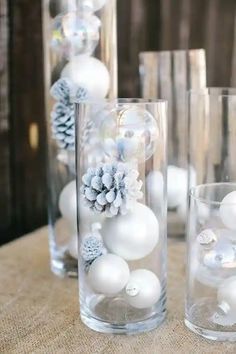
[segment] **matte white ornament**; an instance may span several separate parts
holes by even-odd
[[[107,96],[110,85],[110,76],[108,71],[105,65],[99,60],[95,58],[81,55],[82,56],[76,56],[72,58],[62,71],[61,77],[66,77],[70,79],[77,85],[86,89],[90,97],[99,99]]]
[[[68,251],[71,256],[76,259],[78,259],[78,238],[77,234],[75,234],[71,236],[68,246]]]
[[[59,197],[59,209],[63,217],[67,219],[74,230],[76,230],[77,220],[77,211],[76,190],[76,182],[77,181],[73,180],[64,187]]]
[[[197,240],[201,246],[208,246],[213,244],[213,243],[217,241],[217,237],[213,230],[209,229],[204,229],[206,230],[201,231],[199,235],[198,233]]]
[[[116,255],[111,254],[107,254],[99,257],[94,261],[90,267],[88,274],[88,280],[90,285],[95,292],[101,293],[109,295],[113,295],[119,293],[126,285],[129,279],[130,271],[127,263],[120,257]]]
[[[164,181],[162,173],[159,171],[157,171],[153,170],[155,171],[150,171],[146,178],[146,190],[148,201],[149,199],[151,203],[162,203],[163,197]]]
[[[236,314],[236,276],[232,276],[222,282],[218,289],[217,297],[219,305],[219,309],[220,307],[224,313],[228,313],[231,312],[232,314]]]
[[[179,168],[175,166],[169,165],[167,171],[167,190],[168,208],[175,208],[186,200],[187,196],[187,172],[185,169]]]
[[[220,216],[224,225],[232,230],[236,230],[236,191],[233,191],[225,196],[222,201],[220,206],[219,213],[220,211]]]
[[[140,309],[147,308],[152,306],[159,300],[161,292],[161,287],[160,282],[156,275],[152,272],[148,270],[144,269],[138,269],[131,272],[129,280],[125,290],[125,297],[128,303],[132,306]]]
[[[105,245],[112,252],[127,260],[135,260],[140,259],[150,254],[158,242],[159,238],[159,224],[157,218],[150,208],[140,203],[136,203],[132,211],[125,215],[120,215],[113,218],[108,218],[104,221],[103,226],[101,231]]]

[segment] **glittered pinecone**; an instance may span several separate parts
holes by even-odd
[[[141,186],[142,188],[142,181],[137,180],[139,174],[137,170],[132,168],[128,164],[114,162],[110,164],[103,164],[96,168],[89,168],[86,174],[82,178],[83,185],[81,187],[81,193],[84,198],[86,205],[95,212],[100,213],[105,213],[107,217],[112,217],[119,214],[125,215],[133,206],[136,201],[142,197]]]
[[[94,260],[105,253],[105,249],[102,242],[98,237],[91,235],[89,236],[84,238],[81,244],[80,250],[81,256],[83,260],[85,270],[87,271]]]
[[[71,150],[75,151],[75,115],[74,104],[71,102],[74,100],[82,101],[88,98],[87,91],[81,87],[77,88],[70,80],[62,78],[58,80],[52,87],[50,91],[51,94],[57,102],[55,104],[51,113],[51,120],[52,132],[53,136],[57,141],[58,146],[63,149]]]

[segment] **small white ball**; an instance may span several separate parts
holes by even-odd
[[[136,260],[144,257],[151,253],[158,242],[159,238],[159,224],[157,218],[150,208],[140,203],[136,203],[132,211],[125,215],[120,215],[113,218],[108,218],[104,221],[102,229],[102,234],[106,247],[112,252],[127,260]]]
[[[167,175],[167,190],[168,204],[168,208],[174,208],[181,204],[187,197],[187,172],[185,169],[179,168],[175,166],[170,165],[168,166]]]
[[[67,219],[71,225],[73,229],[77,230],[76,229],[77,221],[77,211],[76,190],[76,181],[74,180],[69,183],[63,188],[59,197],[59,209],[63,217]]]
[[[119,293],[126,285],[129,279],[130,271],[127,263],[120,257],[116,255],[111,254],[107,254],[99,257],[94,261],[90,267],[88,274],[88,279],[89,283],[95,292],[101,293],[109,295],[113,295]]]
[[[226,313],[230,311],[231,312],[235,314],[236,314],[236,276],[233,276],[223,281],[219,287],[218,290],[217,296],[218,302],[220,306]]]
[[[236,191],[233,191],[225,196],[222,201],[221,203],[220,210],[219,209],[221,219],[225,226],[233,230],[236,230]]]
[[[71,256],[72,257],[76,259],[78,259],[78,238],[77,234],[75,234],[71,236],[68,246],[68,251]]]
[[[161,287],[160,282],[156,275],[152,272],[148,270],[144,269],[138,269],[130,273],[130,277],[127,285],[125,291],[125,296],[128,303],[132,306],[140,309],[147,308],[152,306],[159,300],[161,293]]]
[[[88,91],[88,95],[93,98],[105,98],[108,93],[110,85],[110,76],[108,71],[105,65],[99,60],[93,57],[83,56],[74,56],[64,68],[61,73],[61,77],[66,77],[70,79],[77,85],[84,88]]]
[[[198,233],[197,240],[200,245],[207,246],[212,244],[217,241],[217,237],[213,230],[209,229],[204,229],[206,230],[201,231],[199,235]]]
[[[83,0],[79,2],[79,7],[80,5],[81,10],[84,10],[88,9],[94,12],[95,12],[99,10],[104,6],[107,1],[108,0]]]

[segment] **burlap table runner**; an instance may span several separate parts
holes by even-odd
[[[182,353],[186,354],[203,353],[217,353],[221,354],[230,353],[236,353],[236,345],[232,344],[216,343],[204,340],[193,334],[184,327],[183,320],[184,266],[184,243],[175,241],[169,241],[168,312],[167,321],[158,329],[148,333],[136,336],[114,336],[95,333],[84,326],[80,321],[77,294],[77,281],[73,279],[59,279],[49,271],[49,259],[47,237],[47,228],[44,228],[0,248],[0,353],[78,353],[87,354],[91,353],[118,354],[140,353],[145,354]]]

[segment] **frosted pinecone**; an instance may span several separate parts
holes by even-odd
[[[70,150],[75,150],[75,114],[74,105],[72,102],[72,98],[81,101],[88,99],[87,91],[81,87],[77,88],[69,79],[62,78],[55,82],[50,91],[53,98],[58,101],[54,104],[51,114],[51,124],[53,137],[57,140],[57,143],[60,148]]]
[[[136,201],[141,198],[143,194],[141,193],[142,181],[137,180],[139,174],[137,170],[132,168],[128,164],[114,162],[110,164],[103,164],[96,168],[89,168],[86,173],[82,178],[83,185],[81,187],[81,193],[84,198],[86,205],[95,212],[100,213],[105,213],[107,217],[112,217],[120,214],[124,215],[131,209]]]
[[[87,272],[89,268],[93,261],[105,253],[106,253],[102,240],[97,237],[93,235],[91,235],[84,238],[81,244],[80,251],[84,266],[84,267]]]

